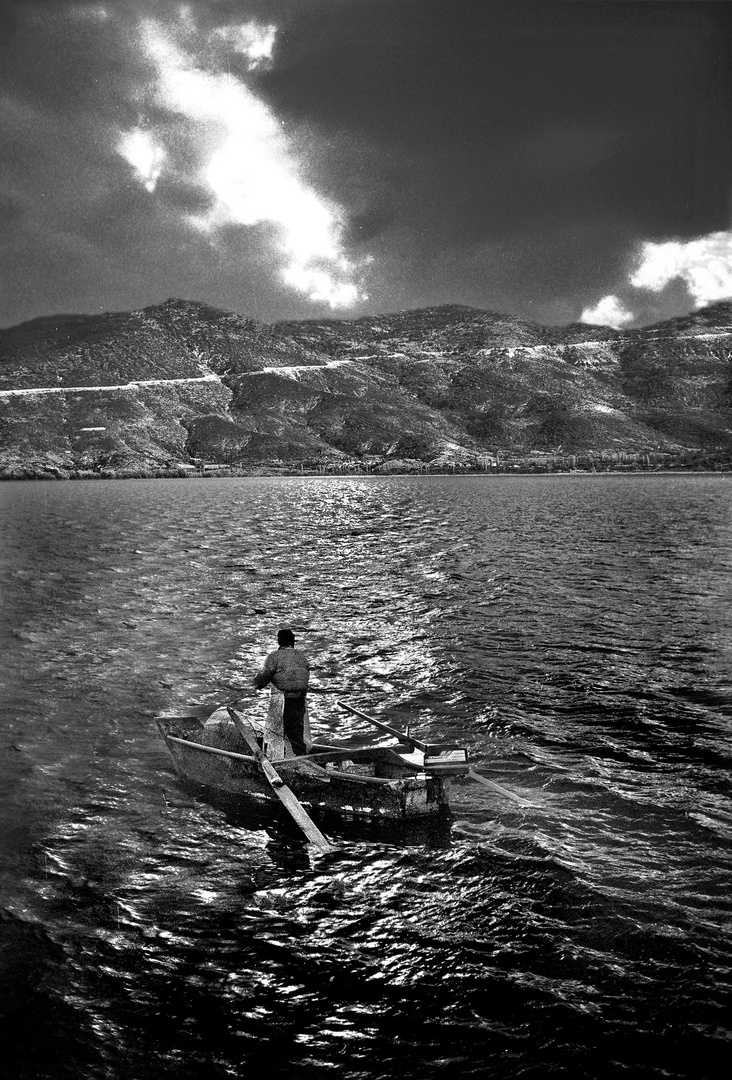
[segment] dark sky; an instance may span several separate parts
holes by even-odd
[[[555,324],[581,319],[627,326],[648,323],[732,296],[732,5],[726,3],[443,0],[146,0],[0,0],[0,326],[51,313],[137,309],[174,296],[195,299],[264,319],[345,316],[459,302]]]

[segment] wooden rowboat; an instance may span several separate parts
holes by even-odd
[[[427,773],[417,764],[405,760],[389,748],[320,748],[305,756],[280,759],[272,762],[282,780],[305,806],[347,817],[401,821],[412,821],[450,814],[445,780],[440,776]],[[261,768],[254,756],[206,745],[202,742],[203,726],[198,716],[157,716],[156,721],[181,777],[211,790],[241,797],[274,801],[272,789],[263,777]]]

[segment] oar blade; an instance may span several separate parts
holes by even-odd
[[[532,805],[530,801],[525,799],[499,784],[482,775],[470,767],[466,774],[468,778],[487,786],[517,803],[524,805]]]
[[[281,779],[279,784],[272,784],[273,791],[298,825],[309,841],[323,851],[334,851],[334,847],[321,832],[309,816],[300,802],[292,791]]]
[[[227,708],[229,715],[252,752],[273,792],[288,811],[293,819],[311,843],[323,851],[333,851],[334,847],[321,832],[309,816],[303,806],[292,791],[285,783],[273,765],[262,753],[257,743],[254,730],[248,722],[231,707]]]

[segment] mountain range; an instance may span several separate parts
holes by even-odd
[[[43,317],[0,331],[0,477],[144,474],[148,471],[185,471],[203,463],[253,470],[321,469],[606,467],[656,463],[725,467],[732,461],[732,303],[725,302],[643,329],[619,330],[582,324],[551,328],[506,315],[455,305],[344,320],[315,320],[266,324],[193,301],[173,300],[135,312]]]

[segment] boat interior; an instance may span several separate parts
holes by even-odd
[[[316,744],[311,752],[304,757],[273,760],[272,764],[277,768],[293,766],[296,761],[296,768],[316,772],[319,767],[329,772],[336,771],[355,778],[359,776],[390,780],[425,775],[423,769],[415,762],[404,759],[391,748],[339,747]],[[196,715],[170,717],[158,716],[156,720],[164,737],[183,740],[199,746],[208,752],[210,748],[201,741],[205,727]],[[236,756],[251,757],[244,745],[241,750],[236,752]],[[257,731],[257,740],[261,749],[262,743],[262,733]],[[218,750],[219,754],[229,755],[230,751]]]

